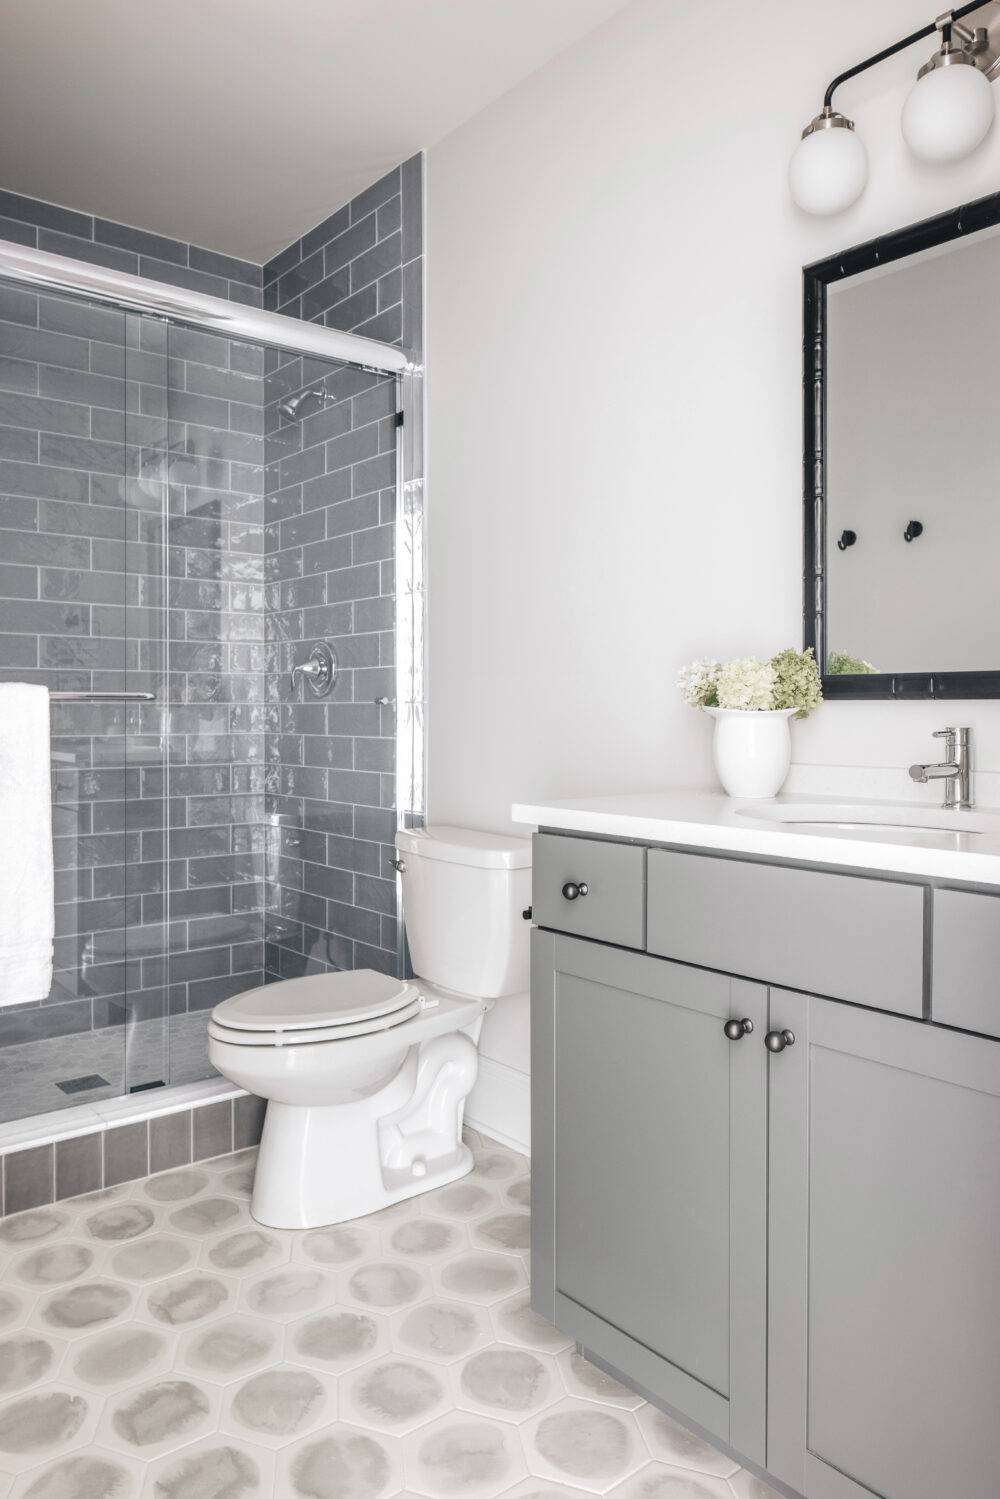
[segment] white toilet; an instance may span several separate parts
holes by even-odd
[[[522,915],[531,898],[530,840],[442,826],[398,832],[405,925],[416,978],[400,981],[371,970],[326,973],[263,986],[229,998],[214,1009],[208,1027],[210,1061],[225,1078],[268,1101],[250,1211],[258,1222],[272,1227],[301,1228],[335,1224],[364,1215],[466,1174],[473,1160],[461,1137],[465,1100],[476,1079],[478,1041],[484,1015],[495,999],[528,989],[529,927]]]

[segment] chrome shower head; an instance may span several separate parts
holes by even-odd
[[[278,403],[278,412],[289,421],[300,421],[300,412],[303,405],[311,398],[315,398],[325,405],[328,399],[327,395],[324,390],[313,387],[286,398]]]

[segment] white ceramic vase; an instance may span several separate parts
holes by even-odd
[[[773,797],[779,792],[788,774],[791,758],[790,720],[798,710],[747,711],[709,707],[704,710],[715,720],[713,749],[715,768],[725,790],[730,797],[745,799],[765,799]]]

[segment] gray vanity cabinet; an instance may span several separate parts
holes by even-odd
[[[1000,1041],[956,1028],[1000,1033],[995,968],[1000,952],[1000,896],[655,848],[547,836],[535,869],[532,993],[533,1303],[537,1310],[650,1396],[809,1499],[996,1499],[1000,1494]]]
[[[538,929],[533,934],[533,1304],[537,1310],[660,1399],[757,1462],[764,1461],[766,1324],[766,989],[744,980]],[[748,1021],[754,1030],[728,1040],[723,1026],[732,1019]]]
[[[770,997],[771,1025],[795,1032],[795,1044],[770,1059],[768,1470],[811,1499],[993,1499],[1000,1491],[1000,1048],[990,1041],[773,988]]]

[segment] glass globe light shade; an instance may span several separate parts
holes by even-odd
[[[795,151],[789,165],[789,186],[793,200],[799,208],[813,215],[829,215],[844,211],[860,197],[868,179],[868,161],[866,148],[844,116],[833,115],[818,117],[807,130]]]
[[[907,97],[901,117],[902,134],[909,149],[920,161],[936,164],[954,162],[968,155],[983,141],[993,121],[994,109],[991,85],[983,72],[971,62],[964,60],[946,65],[936,65],[922,73]]]

